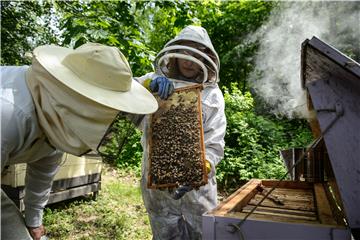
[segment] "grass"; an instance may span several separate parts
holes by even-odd
[[[88,197],[78,198],[50,206],[45,209],[44,218],[44,224],[48,232],[47,236],[51,239],[62,239],[66,240],[85,239],[94,239],[98,240],[105,239],[120,239],[144,240],[152,238],[150,226],[147,214],[142,201],[139,183],[139,179],[133,173],[129,172],[115,170],[106,166],[102,175],[102,190],[95,201]]]

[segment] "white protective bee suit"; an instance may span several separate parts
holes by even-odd
[[[38,226],[42,224],[42,214],[51,190],[52,180],[57,171],[61,158],[62,152],[56,150],[50,145],[41,129],[37,119],[35,107],[29,90],[25,80],[25,75],[29,67],[25,66],[19,67],[2,67],[1,70],[1,158],[1,172],[6,165],[27,162],[26,182],[31,184],[26,186],[25,203],[25,220],[27,226]],[[12,232],[12,239],[32,239],[26,229],[15,227],[21,225],[20,218],[16,215],[20,214],[11,200],[7,198],[6,194],[1,190],[2,218],[2,237],[9,236],[4,232]],[[5,212],[4,209],[12,209]]]
[[[142,177],[141,184],[143,200],[149,216],[153,235],[153,239],[177,239],[181,240],[192,239],[201,239],[202,227],[202,214],[209,210],[213,209],[217,204],[217,185],[215,175],[215,167],[223,157],[224,149],[224,139],[226,128],[226,120],[224,110],[224,101],[222,93],[217,84],[219,80],[218,74],[219,68],[219,59],[215,50],[205,29],[201,27],[192,26],[188,26],[181,31],[175,38],[167,43],[164,48],[158,55],[155,64],[157,73],[150,73],[137,79],[139,82],[143,82],[150,78],[154,79],[159,76],[167,76],[166,64],[166,56],[170,57],[177,58],[180,50],[193,51],[188,47],[184,46],[178,41],[188,40],[197,43],[211,51],[212,63],[208,62],[202,57],[206,71],[210,71],[205,78],[203,73],[200,77],[200,82],[204,76],[204,88],[201,93],[203,128],[204,132],[205,154],[207,160],[211,165],[211,170],[208,176],[208,184],[202,187],[198,190],[191,190],[178,200],[174,200],[168,190],[156,190],[147,188],[148,164],[148,156],[149,152],[147,144],[147,139],[148,125],[146,119],[144,125],[142,143],[144,151],[142,166]],[[199,79],[191,79],[177,78],[184,81],[173,81],[175,89],[186,86],[192,82],[199,82]]]
[[[16,207],[1,189],[1,239],[12,240],[32,239],[27,228],[30,227],[30,233],[35,234],[33,230],[42,227],[42,220],[43,210],[49,198],[53,179],[57,171],[61,160],[62,152],[67,152],[74,155],[80,156],[91,150],[96,151],[108,129],[118,114],[124,112],[139,114],[148,114],[157,110],[157,103],[154,97],[142,86],[132,79],[132,72],[126,59],[117,48],[99,44],[87,43],[74,50],[52,45],[40,46],[34,50],[34,57],[31,66],[1,66],[0,98],[1,104],[1,171],[5,166],[20,163],[26,163],[25,194],[24,200],[25,208],[25,221]]]

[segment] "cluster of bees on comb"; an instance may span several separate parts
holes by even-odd
[[[200,183],[203,179],[204,169],[201,157],[200,133],[200,129],[198,125],[199,121],[199,112],[197,106],[197,95],[192,92],[178,92],[173,95],[168,108],[162,109],[161,113],[152,119],[152,145],[150,153],[151,164],[150,171],[153,184],[160,185],[170,185],[174,186],[185,185],[196,187],[196,183]]]

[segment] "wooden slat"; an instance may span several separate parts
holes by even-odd
[[[256,179],[252,179],[246,184],[240,188],[228,198],[223,202],[215,209],[212,212],[212,214],[220,216],[222,216],[231,211],[235,209],[240,209],[245,206],[249,201],[257,192],[256,187],[260,185],[261,184],[261,180]]]
[[[197,87],[196,90],[198,97],[197,103],[198,113],[198,119],[200,127],[200,142],[199,142],[201,149],[201,153],[202,159],[201,157],[203,169],[203,177],[202,182],[198,184],[198,186],[207,184],[208,182],[208,176],[206,164],[206,154],[205,147],[204,132],[203,128],[202,109],[202,103],[201,98],[202,100],[202,94],[201,90],[203,89],[203,86],[201,85]]]
[[[336,222],[340,225],[341,225],[345,224],[345,220],[346,218],[343,205],[337,188],[336,182],[327,182],[327,185],[326,182],[323,186],[326,193],[327,198],[329,201],[330,206],[332,210],[332,212]]]
[[[259,211],[260,212],[265,212],[283,214],[290,214],[296,216],[304,216],[316,218],[317,216],[316,212],[314,211],[308,211],[300,210],[288,209],[284,208],[270,207],[258,206],[255,211],[255,212]],[[243,208],[243,212],[251,210],[256,205],[248,205]]]
[[[265,216],[269,216],[270,218],[275,217],[280,217],[294,219],[298,220],[315,221],[317,220],[316,216],[305,216],[289,214],[284,213],[280,212],[276,213],[277,212],[269,212],[256,209],[253,214],[263,215]],[[244,209],[243,212],[246,213],[250,212],[252,210],[250,209]]]
[[[315,197],[319,221],[324,224],[334,225],[338,225],[334,219],[329,202],[326,196],[325,190],[324,189],[322,183],[315,183],[314,186]]]
[[[271,195],[275,196],[279,199],[285,204],[283,205],[279,205],[275,203],[269,199],[265,199],[261,204],[261,206],[275,207],[285,209],[301,210],[310,211],[315,211],[314,199],[312,193],[312,191],[302,189],[301,191],[290,191],[294,189],[292,189],[287,192],[283,188],[280,192],[279,189],[275,189],[271,194]],[[249,204],[257,205],[256,204],[263,199],[263,195],[259,194],[257,194],[250,200]]]
[[[281,196],[281,195],[285,196],[289,196],[291,198],[293,197],[297,199],[302,199],[306,200],[309,199],[313,199],[313,190],[311,189],[291,189],[281,188],[277,188],[271,193],[273,194]],[[266,190],[270,190],[270,188],[266,188]]]
[[[331,179],[327,181],[327,182],[329,186],[330,187],[331,187],[333,195],[334,193],[335,200],[339,205],[341,209],[344,209],[342,202],[341,195],[340,197],[340,192],[338,188],[338,186],[335,179]]]
[[[279,215],[267,214],[269,215],[264,214],[260,214],[254,213],[247,218],[253,220],[268,221],[277,222],[296,223],[300,223],[319,224],[318,220],[312,220],[304,218],[299,219],[301,218],[296,217]],[[227,216],[225,217],[230,217],[242,219],[246,216],[247,213],[241,212],[233,212],[225,215]]]
[[[55,192],[67,189],[84,185],[86,185],[97,182],[100,182],[101,178],[101,173],[98,173],[94,174],[82,176],[70,178],[65,179],[55,180],[52,185],[52,192]]]
[[[296,189],[312,189],[312,183],[296,181],[281,181],[281,183],[276,187],[279,188]],[[262,184],[267,187],[272,187],[277,185],[279,181],[275,180],[262,180]]]
[[[73,198],[87,194],[92,192],[96,192],[99,191],[100,185],[100,183],[94,183],[90,184],[78,187],[67,189],[66,190],[57,192],[51,193],[47,204],[49,204],[59,202],[64,200]]]
[[[280,200],[285,199],[288,201],[301,202],[299,201],[309,202],[313,202],[314,200],[313,192],[312,190],[302,189],[294,190],[296,189],[276,189],[270,194],[272,195],[280,199]]]

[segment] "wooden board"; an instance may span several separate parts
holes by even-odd
[[[334,225],[337,223],[336,222],[332,213],[332,212],[329,201],[328,201],[326,193],[322,184],[323,183],[315,183],[314,186],[315,197],[317,206],[317,211],[320,222],[326,224],[330,225]]]
[[[299,189],[295,190],[296,189],[291,189],[279,188],[281,189],[276,189],[270,194],[279,198],[285,205],[279,205],[269,199],[265,199],[261,204],[261,206],[274,207],[281,209],[289,209],[298,210],[311,211],[315,211],[314,198],[312,190]],[[249,204],[256,205],[264,196],[258,193],[249,201]]]
[[[252,179],[222,203],[215,209],[209,213],[210,215],[243,219],[257,206],[253,212],[247,218],[253,220],[289,223],[310,224],[320,224],[344,227],[343,223],[337,222],[332,213],[333,212],[325,191],[323,184],[317,183],[316,184],[304,182],[286,181],[278,183],[278,181]],[[269,192],[273,186],[279,186],[271,192],[270,197],[263,200],[265,194],[259,190],[258,186],[261,186],[265,191]],[[280,200],[282,204],[272,200],[271,197]],[[260,205],[257,204],[262,201]]]
[[[213,210],[212,213],[220,216],[232,211],[236,208],[240,208],[240,209],[247,204],[250,200],[256,193],[257,192],[256,188],[261,184],[261,180],[256,179],[252,179],[246,184],[240,188],[234,193],[221,203],[220,203],[218,207]]]
[[[97,196],[98,192],[101,188],[101,173],[77,177],[57,180],[54,181],[52,187],[47,205],[80,196],[86,195],[92,193],[94,198]],[[25,191],[24,186],[17,187],[13,187],[8,185],[1,185],[2,189],[21,211],[25,211],[24,199],[25,195]]]
[[[183,184],[197,188],[207,183],[207,178],[204,141],[202,121],[201,98],[201,85],[194,86],[176,89],[174,93],[165,101],[156,96],[160,108],[151,116],[149,132],[149,163],[148,188],[173,188]]]
[[[102,160],[99,156],[87,154],[80,157],[69,154],[68,153],[64,153],[61,158],[61,165],[59,169],[54,178],[54,181],[65,179],[71,179],[79,177],[84,176],[101,173],[103,165]],[[14,188],[19,187],[25,186],[26,164],[24,163],[20,163],[7,166],[1,175],[1,184],[10,186]]]
[[[300,215],[289,214],[275,213],[271,213],[259,211],[256,211],[248,218],[252,220],[268,221],[275,222],[296,223],[319,224],[319,222],[316,217],[311,217]],[[229,217],[243,218],[247,215],[248,211],[243,211],[245,212],[235,212],[227,214],[226,216]]]

